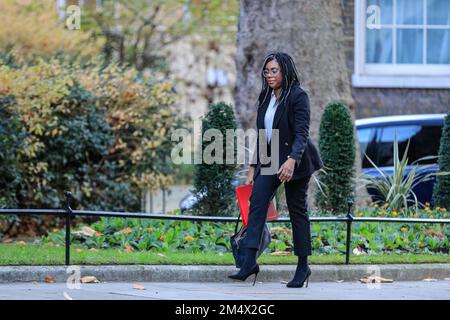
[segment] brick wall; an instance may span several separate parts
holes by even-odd
[[[446,113],[450,108],[450,89],[401,89],[379,88],[352,88],[352,95],[355,101],[356,107],[356,118],[360,118],[386,115],[409,114],[434,113]],[[355,0],[342,0],[345,42],[346,52],[346,58],[350,83],[354,67],[354,55],[353,51],[354,45],[354,6]]]

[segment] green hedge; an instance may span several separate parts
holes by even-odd
[[[323,184],[324,194],[317,188],[316,197],[316,202],[319,208],[336,213],[348,212],[348,200],[354,201],[355,193],[354,179],[355,159],[355,147],[354,128],[349,108],[344,103],[338,102],[332,102],[326,105],[321,121],[319,132],[319,146],[320,154],[324,164],[324,170],[327,172],[319,172],[319,181]]]
[[[155,190],[172,184],[174,180],[170,153],[174,144],[170,138],[174,130],[185,127],[189,119],[179,115],[174,104],[174,95],[170,82],[146,76],[133,69],[112,64],[106,65],[99,59],[88,61],[69,61],[63,57],[44,59],[37,59],[20,66],[0,63],[0,161],[0,207],[39,208],[60,208],[64,199],[63,190],[73,191],[79,202],[77,208],[95,210],[140,211],[140,193],[144,188]]]
[[[450,172],[450,111],[445,118],[445,121],[441,136],[438,163],[439,171],[445,171]],[[441,207],[450,208],[450,174],[445,176],[436,176],[436,183],[433,192],[433,196],[434,204]]]
[[[234,111],[232,106],[223,102],[211,104],[202,121],[202,134],[201,139],[205,139],[205,132],[214,129],[220,131],[222,138],[222,142],[216,137],[211,141],[206,141],[202,143],[202,148],[196,151],[203,163],[195,164],[194,171],[194,193],[199,194],[206,194],[191,210],[191,214],[209,216],[215,214],[219,216],[229,216],[234,214],[235,208],[235,191],[232,182],[235,176],[236,166],[235,162],[231,164],[226,163],[227,154],[233,154],[235,160],[237,153],[236,142],[231,145],[227,144],[227,130],[234,131],[237,127]],[[207,163],[202,155],[210,156],[209,152],[212,148],[215,152],[211,152],[212,161],[214,159],[214,163]],[[215,162],[216,159],[223,162],[221,164]],[[222,150],[222,154],[216,153]]]

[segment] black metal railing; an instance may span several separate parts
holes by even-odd
[[[66,230],[65,247],[65,264],[70,266],[70,249],[71,243],[70,239],[71,231],[71,220],[76,216],[112,217],[131,218],[154,219],[178,220],[220,222],[227,223],[236,222],[236,217],[201,216],[158,214],[134,212],[95,211],[83,210],[71,210],[72,196],[70,192],[65,192],[66,200],[64,209],[0,209],[0,215],[16,214],[17,215],[25,214],[42,215],[64,215],[66,218],[65,226]],[[310,222],[331,222],[346,223],[347,227],[346,236],[346,256],[345,263],[349,265],[350,257],[352,223],[357,222],[377,222],[400,223],[418,223],[441,224],[450,224],[450,219],[405,218],[390,218],[368,217],[355,217],[352,213],[353,202],[348,200],[348,210],[346,216],[330,217],[310,217]],[[280,218],[276,220],[270,221],[268,223],[283,223],[290,222],[290,218]]]

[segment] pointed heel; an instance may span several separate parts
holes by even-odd
[[[257,275],[259,272],[260,271],[259,266],[257,263],[250,271],[245,271],[242,269],[236,274],[235,274],[228,276],[230,278],[234,280],[237,280],[244,281],[250,276],[253,274],[255,274],[255,278],[253,284],[254,285],[256,281]]]
[[[311,274],[311,269],[310,271],[309,267],[305,278],[303,279],[305,280],[296,280],[295,276],[294,279],[288,283],[287,284],[286,286],[290,288],[302,288],[306,281],[306,287],[308,287],[309,279],[309,278]]]
[[[255,278],[254,276],[253,286],[255,286],[256,281],[259,271],[255,272]]]

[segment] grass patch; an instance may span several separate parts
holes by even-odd
[[[229,252],[222,255],[216,253],[196,253],[174,252],[161,253],[140,251],[130,252],[114,249],[109,249],[94,251],[90,251],[86,249],[79,249],[72,247],[71,252],[71,263],[79,265],[106,265],[131,264],[166,265],[234,265],[233,256]],[[0,244],[0,265],[64,265],[65,253],[64,247],[60,247],[44,245],[16,244]],[[350,264],[382,264],[405,263],[409,264],[424,263],[450,263],[450,255],[446,254],[382,254],[378,255],[367,255],[351,256]],[[327,254],[329,255],[312,255],[309,260],[311,264],[345,264],[345,255]],[[297,260],[296,256],[272,256],[268,254],[263,254],[258,261],[262,264],[296,264]]]

